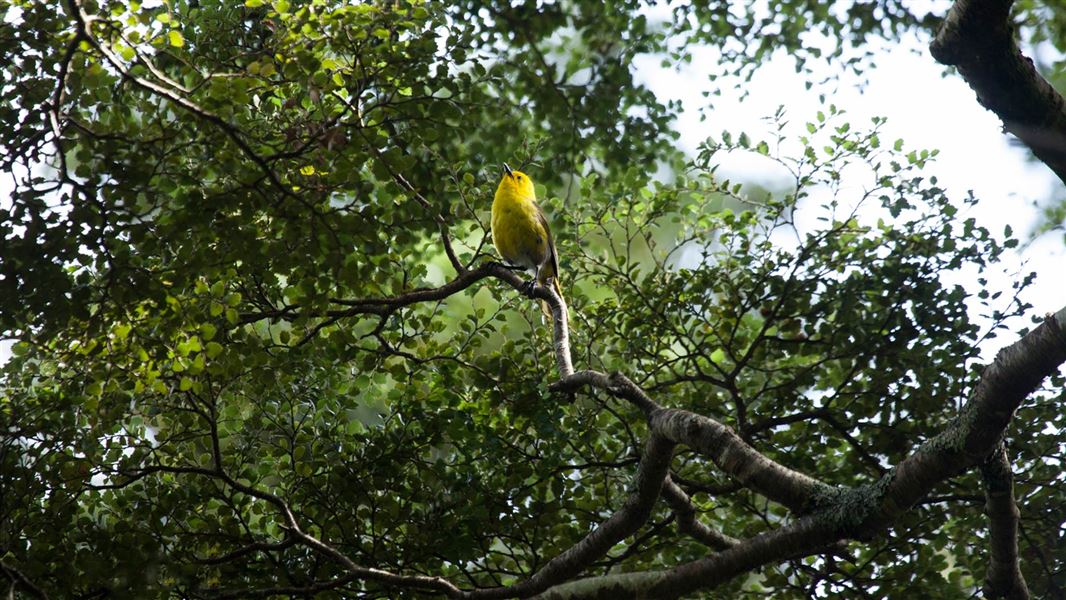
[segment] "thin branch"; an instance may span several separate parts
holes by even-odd
[[[318,592],[336,589],[358,579],[355,574],[350,573],[334,579],[323,581],[317,581],[304,586],[282,586],[267,588],[261,588],[249,590],[235,590],[231,591],[221,590],[202,590],[210,593],[211,597],[219,599],[242,598],[268,598],[280,596],[298,597],[305,596]]]
[[[33,595],[44,600],[48,600],[48,594],[35,584],[19,570],[0,561],[0,569],[11,582],[9,590],[9,595],[13,598],[16,586],[21,585]]]
[[[208,565],[217,565],[232,561],[255,552],[271,552],[283,550],[294,545],[296,541],[293,537],[287,537],[281,541],[276,543],[260,542],[249,544],[228,553],[215,557],[195,559],[197,562]]]
[[[126,79],[138,87],[166,99],[199,118],[219,128],[263,173],[275,188],[285,196],[293,199],[309,208],[313,208],[307,202],[293,193],[292,189],[282,182],[263,156],[258,154],[244,138],[238,128],[218,115],[206,109],[173,89],[134,75],[119,56],[91,34],[90,25],[99,19],[85,13],[79,0],[66,0],[67,10],[74,19],[76,38],[84,40],[98,52],[106,62]]]
[[[679,530],[706,545],[717,550],[725,550],[737,544],[739,540],[716,531],[700,521],[696,517],[696,508],[685,491],[668,477],[663,486],[663,496],[677,517],[678,526]]]
[[[515,289],[524,293],[526,283],[511,269],[501,263],[490,262],[471,270],[463,269],[456,278],[436,288],[419,288],[396,296],[377,298],[351,299],[336,298],[331,300],[332,304],[347,307],[328,310],[318,315],[301,314],[299,305],[290,305],[277,309],[245,313],[241,315],[238,323],[242,325],[265,319],[276,319],[293,320],[301,316],[317,316],[327,319],[327,325],[339,319],[369,314],[386,316],[400,308],[423,302],[438,301],[468,288],[485,278],[493,277],[503,281]],[[568,309],[563,298],[548,286],[538,285],[533,289],[532,297],[546,301],[550,306],[553,317],[553,334],[556,363],[561,379],[573,375],[568,322]],[[307,337],[300,342],[307,342]]]
[[[743,488],[740,483],[733,481],[721,484],[714,484],[697,481],[680,476],[676,472],[671,474],[671,479],[678,484],[689,494],[696,492],[705,493],[714,496],[724,495],[733,493]]]

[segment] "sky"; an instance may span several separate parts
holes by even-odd
[[[681,146],[691,154],[709,136],[720,138],[721,131],[746,132],[753,141],[770,138],[767,118],[784,104],[790,125],[784,132],[794,138],[807,134],[805,124],[826,108],[818,94],[828,92],[826,100],[846,112],[846,120],[855,125],[868,124],[873,116],[888,118],[879,137],[890,145],[897,137],[904,140],[907,148],[940,150],[935,162],[923,172],[936,176],[951,198],[963,198],[970,190],[981,201],[958,218],[972,217],[1001,240],[1006,224],[1023,243],[1004,257],[1001,277],[988,276],[990,292],[1001,291],[1009,297],[1011,279],[1020,279],[1026,271],[1036,271],[1036,280],[1021,297],[1034,306],[1022,322],[1013,322],[1014,330],[1031,323],[1029,317],[1054,312],[1066,304],[1066,285],[1062,285],[1066,253],[1066,241],[1061,230],[1028,241],[1038,223],[1039,205],[1066,193],[1052,172],[1004,133],[999,118],[979,105],[974,93],[958,75],[935,62],[927,50],[928,43],[913,36],[876,57],[876,67],[862,76],[844,75],[830,88],[805,89],[804,79],[795,73],[794,61],[782,53],[757,71],[750,83],[742,84],[746,97],[719,78],[715,83],[723,93],[706,99],[700,92],[711,87],[706,76],[716,68],[714,49],[699,50],[691,64],[678,69],[661,66],[659,59],[644,56],[636,62],[638,79],[648,85],[661,100],[680,100],[685,107],[677,123]],[[774,166],[765,159],[746,152],[724,156],[717,173],[734,181],[781,181],[784,172],[773,173]],[[990,360],[999,348],[1017,338],[1003,334],[982,346],[982,360]],[[952,283],[959,283],[972,293],[978,290],[973,274],[959,274]],[[841,67],[822,64],[821,75],[840,73]],[[699,107],[712,106],[701,122]]]

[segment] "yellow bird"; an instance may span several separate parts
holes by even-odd
[[[536,202],[534,184],[527,174],[511,169],[505,162],[503,176],[496,191],[491,212],[491,226],[494,245],[504,260],[511,264],[534,272],[534,278],[526,286],[526,293],[531,295],[536,283],[547,285],[551,284],[556,293],[562,298],[562,292],[559,282],[559,266],[557,253],[547,219]],[[548,304],[542,301],[542,310],[549,319],[551,314]]]

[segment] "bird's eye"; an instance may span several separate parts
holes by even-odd
[[[520,176],[519,174],[517,177],[518,180],[521,180],[522,178],[521,174]]]

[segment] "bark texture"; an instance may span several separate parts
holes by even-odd
[[[1066,306],[1021,339],[1000,351],[994,362],[986,367],[971,397],[955,421],[871,485],[836,490],[769,460],[715,420],[682,411],[661,408],[623,376],[580,372],[555,384],[556,388],[571,390],[577,386],[590,385],[602,388],[645,409],[652,433],[685,445],[711,458],[719,468],[766,496],[806,514],[780,527],[733,543],[721,551],[668,570],[589,578],[554,586],[539,596],[546,598],[586,598],[627,597],[670,598],[714,587],[752,569],[797,557],[829,552],[835,543],[849,539],[867,539],[884,530],[945,479],[980,465],[985,473],[993,541],[986,591],[991,597],[1025,598],[1029,596],[1017,565],[1017,512],[1010,489],[1010,476],[1001,440],[1016,409],[1046,378],[1066,362]],[[685,512],[683,501],[667,482],[664,495],[675,511]]]
[[[1005,131],[1013,134],[1030,148],[1036,156],[1066,182],[1066,101],[1037,71],[1031,59],[1023,55],[1014,38],[1014,27],[1010,19],[1011,0],[956,0],[930,47],[932,55],[941,64],[955,67],[977,95],[978,101],[1002,120]]]
[[[983,592],[987,598],[1005,598],[1011,600],[1027,600],[1030,595],[1018,561],[1018,531],[1020,514],[1014,499],[1012,474],[1006,448],[1002,445],[980,467],[986,500],[985,509],[990,521],[990,559]]]

